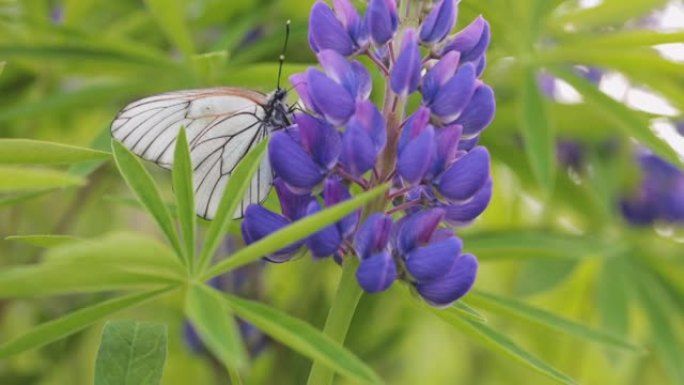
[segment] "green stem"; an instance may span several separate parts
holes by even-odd
[[[362,291],[356,282],[355,273],[359,263],[357,258],[353,255],[345,258],[343,265],[343,270],[335,297],[327,318],[323,331],[327,335],[337,342],[343,344],[355,312],[356,307],[362,295]],[[334,373],[331,369],[317,361],[315,361],[312,366],[308,380],[307,385],[328,385],[332,383]]]

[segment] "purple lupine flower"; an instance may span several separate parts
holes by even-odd
[[[479,79],[485,64],[484,56],[490,37],[488,24],[481,16],[460,32],[449,37],[457,12],[455,0],[439,0],[418,26],[399,17],[395,0],[370,0],[365,16],[360,15],[347,0],[333,0],[333,9],[321,1],[315,3],[311,12],[309,39],[322,69],[312,68],[289,77],[306,112],[295,114],[293,125],[273,134],[269,146],[269,157],[276,175],[276,187],[281,205],[281,214],[252,206],[248,207],[242,227],[245,241],[251,243],[292,222],[351,197],[352,186],[363,191],[387,182],[392,186],[383,204],[374,204],[375,211],[357,212],[265,258],[281,262],[306,249],[317,259],[332,255],[338,261],[347,258],[359,258],[357,281],[369,293],[383,292],[397,280],[405,281],[427,302],[436,306],[446,306],[464,295],[473,284],[477,270],[477,258],[464,252],[464,245],[453,228],[467,225],[484,212],[492,196],[489,152],[477,144],[480,136],[494,118],[495,102],[493,90]],[[356,55],[367,55],[387,88],[384,106],[375,105],[369,98],[372,91],[370,71],[356,59]],[[409,99],[423,102],[416,109],[409,109]],[[430,51],[422,58],[420,44]]]
[[[637,155],[637,160],[642,172],[642,177],[639,185],[636,190],[621,200],[620,205],[622,213],[627,221],[635,225],[648,225],[658,222],[677,224],[684,224],[684,172],[665,160],[645,150],[641,149]]]

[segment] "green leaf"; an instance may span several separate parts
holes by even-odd
[[[463,332],[481,342],[494,351],[505,355],[527,367],[542,374],[559,383],[570,385],[576,385],[575,381],[571,378],[525,350],[518,345],[503,334],[490,327],[486,324],[462,317],[453,313],[445,312],[441,310],[432,308],[432,313],[436,315]]]
[[[650,125],[648,121],[635,111],[629,108],[623,104],[612,99],[601,91],[588,81],[567,70],[555,67],[551,69],[554,74],[566,81],[578,91],[584,98],[587,104],[603,114],[609,119],[618,127],[624,130],[626,134],[630,135],[656,153],[674,164],[681,164],[679,157],[672,147],[661,139],[650,129]]]
[[[0,197],[0,208],[15,205],[34,198],[37,198],[54,191],[56,191],[52,189],[45,190],[34,191],[19,193],[10,194]]]
[[[530,305],[512,298],[501,297],[493,294],[480,291],[475,291],[469,294],[468,298],[470,302],[475,304],[482,308],[505,315],[508,315],[532,322],[544,326],[597,343],[613,348],[639,353],[644,353],[643,349],[625,340],[619,336],[609,332],[592,328]]]
[[[454,311],[459,313],[463,316],[472,320],[482,323],[486,323],[487,319],[479,312],[470,305],[466,304],[464,300],[459,300],[453,305],[449,308],[443,311]]]
[[[83,178],[63,172],[47,169],[40,169],[17,167],[0,166],[0,192],[9,192],[71,187],[84,185],[85,181]]]
[[[230,310],[223,299],[213,290],[205,286],[192,286],[188,291],[186,299],[186,315],[198,332],[203,342],[210,350],[224,365],[228,369],[239,369],[245,366],[247,362],[247,353],[243,344],[241,335]]]
[[[156,385],[160,383],[167,353],[167,328],[165,324],[153,322],[142,322],[126,320],[119,321],[109,321],[105,326],[97,356],[95,368],[95,385]]]
[[[561,28],[571,24],[575,29],[589,29],[597,27],[606,27],[610,25],[621,25],[630,19],[642,17],[651,11],[665,4],[667,0],[642,0],[636,1],[614,0],[605,0],[599,6],[589,8],[579,7],[571,12],[560,14],[557,17],[550,19],[551,25],[558,26]]]
[[[603,328],[612,331],[618,335],[627,335],[628,331],[629,319],[630,288],[631,282],[628,282],[625,272],[623,258],[612,258],[603,263],[600,274],[597,279],[596,296],[599,317]]]
[[[33,234],[29,235],[15,235],[6,237],[5,239],[11,241],[16,241],[30,245],[46,248],[54,247],[81,240],[81,239],[73,236],[65,235],[47,234],[49,235],[39,234]]]
[[[381,380],[374,371],[348,350],[334,342],[331,338],[304,322],[260,303],[239,298],[223,293],[223,297],[237,315],[280,342],[304,355],[324,364],[339,373],[357,382],[365,384],[383,384]]]
[[[108,153],[80,147],[57,143],[48,142],[25,139],[0,139],[0,164],[65,164],[102,159],[109,157]]]
[[[679,342],[678,325],[672,322],[677,320],[672,313],[674,306],[657,279],[651,276],[646,272],[639,269],[630,273],[630,282],[638,281],[637,291],[639,295],[639,300],[650,325],[650,330],[658,360],[661,361],[673,384],[684,385],[684,367],[681,362],[684,355],[684,350]]]
[[[244,248],[213,266],[202,278],[206,280],[259,259],[282,248],[283,246],[308,236],[329,225],[336,222],[361,207],[382,196],[389,187],[385,184],[363,193],[349,200],[340,203],[298,221]]]
[[[136,157],[136,156],[118,142],[112,139],[112,147],[115,160],[121,174],[128,185],[148,211],[152,215],[167,238],[177,252],[179,258],[183,254],[173,223],[171,216],[151,176]]]
[[[533,172],[538,182],[547,194],[551,193],[554,184],[556,165],[554,132],[547,116],[546,106],[547,102],[541,94],[536,78],[536,72],[531,66],[523,70],[520,89],[521,108],[520,113],[520,124],[525,142],[525,149]]]
[[[531,258],[553,258],[578,259],[593,256],[611,257],[624,250],[625,246],[615,242],[605,241],[590,235],[575,235],[539,230],[503,230],[486,232],[463,236],[465,246],[468,251],[478,256],[479,260],[487,260]]]
[[[244,197],[246,192],[252,181],[252,178],[260,166],[261,160],[266,151],[268,140],[263,140],[239,162],[232,174],[224,191],[214,219],[210,223],[199,260],[200,272],[206,268],[233,220],[233,216]]]
[[[160,26],[163,31],[179,50],[186,56],[192,55],[195,51],[195,49],[192,37],[185,21],[186,10],[185,5],[187,3],[177,0],[145,0],[146,5]]]
[[[190,266],[193,262],[195,246],[195,214],[194,193],[192,177],[193,169],[190,156],[185,129],[181,128],[176,139],[176,143],[174,157],[174,163],[172,173],[173,186],[176,198],[177,210],[178,217],[180,221],[184,243],[186,263]]]
[[[0,359],[45,345],[73,334],[121,310],[132,307],[153,299],[167,292],[169,288],[155,291],[128,295],[108,300],[80,309],[62,317],[39,325],[31,329],[25,334],[5,343],[0,346]]]

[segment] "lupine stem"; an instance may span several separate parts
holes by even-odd
[[[343,264],[343,270],[335,297],[327,318],[323,331],[327,335],[340,344],[344,342],[358,303],[363,293],[356,281],[355,276],[355,272],[359,264],[358,259],[352,255],[345,258]],[[327,385],[331,384],[335,373],[328,367],[315,360],[312,366],[308,380],[306,385]]]

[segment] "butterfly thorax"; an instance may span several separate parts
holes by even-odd
[[[279,88],[268,96],[267,103],[264,107],[265,114],[263,120],[268,126],[270,130],[275,130],[285,128],[291,124],[290,114],[290,110],[286,104],[285,99],[287,95],[287,91]]]

